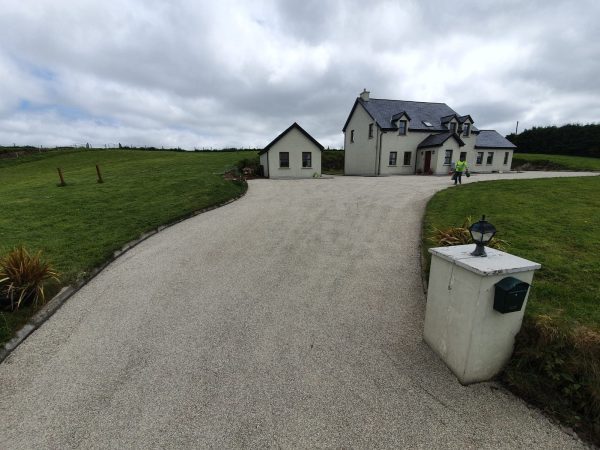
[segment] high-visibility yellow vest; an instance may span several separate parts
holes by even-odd
[[[467,162],[465,161],[457,161],[455,165],[455,171],[458,172],[464,172],[467,167]]]

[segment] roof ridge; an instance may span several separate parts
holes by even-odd
[[[406,100],[391,99],[383,98],[370,98],[367,102],[368,104],[368,101],[376,100],[395,101],[407,102],[416,103],[435,104],[445,105],[448,106],[446,103],[442,102],[426,102],[422,101]]]

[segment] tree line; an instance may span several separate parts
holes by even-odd
[[[583,156],[600,157],[600,124],[568,124],[560,127],[553,126],[539,127],[535,127],[524,131],[517,135],[513,133],[506,136],[507,139],[517,146],[517,152],[570,155]]]

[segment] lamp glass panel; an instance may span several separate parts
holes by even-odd
[[[471,230],[471,234],[473,238],[473,240],[477,242],[481,242],[483,235],[483,233],[479,231],[475,230]]]
[[[494,235],[495,234],[493,231],[489,231],[485,233],[483,233],[482,239],[483,243],[488,243]]]

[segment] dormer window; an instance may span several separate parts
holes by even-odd
[[[463,136],[468,137],[470,134],[470,126],[472,126],[468,123],[465,123],[463,126]]]
[[[456,133],[457,127],[457,123],[455,122],[451,122],[450,124],[449,122],[448,128],[452,133]]]
[[[406,135],[407,131],[407,121],[405,120],[399,120],[398,124],[399,134],[400,135]]]

